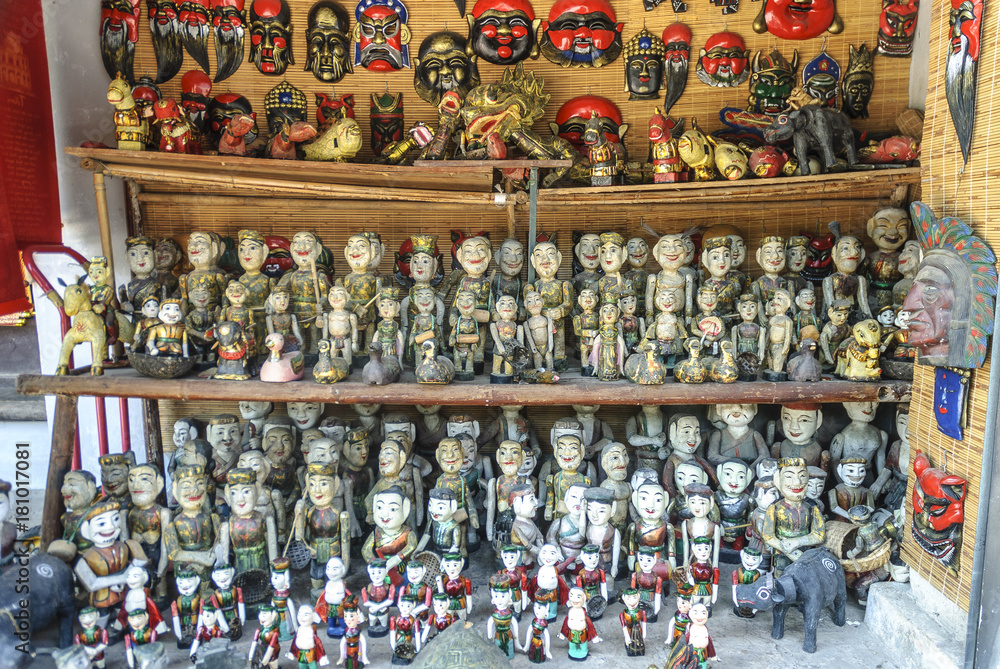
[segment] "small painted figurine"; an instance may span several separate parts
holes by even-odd
[[[168,565],[168,561],[163,530],[171,521],[171,513],[155,501],[164,488],[163,478],[156,467],[148,464],[143,464],[128,468],[128,487],[131,503],[128,507],[126,521],[129,537],[138,542],[149,560],[147,567],[151,589],[164,596],[166,592],[166,583],[162,580]]]
[[[174,636],[177,640],[177,647],[181,649],[188,649],[194,640],[202,601],[200,594],[201,579],[196,572],[175,567],[174,574],[176,588],[178,596],[171,604],[171,610]]]
[[[764,367],[763,376],[766,381],[785,381],[788,377],[784,370],[787,359],[794,341],[795,331],[795,323],[788,314],[793,302],[787,290],[781,288],[774,290],[772,298],[767,307],[767,342],[764,354]]]
[[[516,239],[509,238],[503,241],[496,255],[496,263],[501,272],[499,277],[491,277],[492,285],[491,301],[496,306],[500,298],[505,295],[513,297],[517,304],[517,320],[524,319],[524,311],[522,303],[522,284],[520,277],[524,260],[524,249],[522,243]]]
[[[458,510],[458,498],[452,489],[439,487],[431,490],[428,494],[428,522],[423,535],[417,547],[417,552],[421,552],[427,547],[438,555],[453,553],[465,554],[466,541],[464,523],[460,523],[455,517]]]
[[[351,301],[350,294],[346,288],[340,285],[335,285],[329,291],[328,300],[331,310],[323,314],[320,324],[322,331],[322,338],[331,343],[331,357],[344,359],[350,368],[352,362],[352,356],[359,352],[360,327],[357,315],[347,310]]]
[[[762,561],[761,551],[746,546],[740,552],[741,565],[734,570],[732,576],[733,610],[735,615],[742,618],[752,618],[756,616],[756,610],[751,607],[741,605],[737,593],[737,586],[754,584],[762,575],[761,565]]]
[[[432,603],[433,613],[430,617],[428,623],[424,628],[422,642],[426,644],[431,629],[435,630],[435,636],[439,634],[456,622],[459,619],[450,611],[450,598],[446,593],[436,592],[432,597]]]
[[[402,582],[402,571],[406,562],[414,552],[418,542],[416,534],[405,521],[410,514],[411,502],[400,487],[393,486],[374,495],[372,501],[374,530],[366,539],[362,547],[362,558],[370,564],[376,558],[385,560],[384,568],[395,586]]]
[[[647,619],[651,622],[656,622],[661,605],[661,597],[663,589],[663,579],[654,571],[659,561],[655,548],[648,546],[641,546],[636,550],[635,567],[630,580],[630,586],[636,589],[640,595],[642,608],[647,614]]]
[[[197,662],[197,653],[198,649],[202,644],[206,644],[214,639],[222,638],[225,632],[224,621],[215,607],[208,603],[202,602],[198,618],[198,624],[192,644],[189,653],[189,658],[192,663]]]
[[[154,250],[154,242],[150,237],[138,236],[127,238],[125,242],[130,270],[134,278],[129,281],[127,285],[118,286],[118,297],[122,310],[132,316],[134,322],[144,302],[151,297],[160,298],[161,286],[155,275]]]
[[[248,369],[250,362],[249,358],[252,354],[255,344],[247,339],[244,329],[239,323],[226,321],[219,323],[216,329],[216,337],[218,345],[217,352],[218,357],[217,370],[212,378],[228,380],[248,380],[250,376]]]
[[[284,349],[290,352],[301,350],[303,340],[301,331],[299,329],[298,319],[295,313],[288,313],[290,294],[287,289],[275,287],[267,298],[268,313],[266,317],[267,334],[280,334],[284,340]]]
[[[111,498],[94,502],[83,516],[78,529],[83,538],[91,542],[91,546],[84,551],[76,562],[74,571],[83,589],[89,593],[89,604],[100,612],[102,617],[112,614],[124,598],[129,565],[134,563],[141,567],[147,562],[140,550],[135,550],[122,539],[123,521],[119,503]]]
[[[125,638],[125,645],[127,662],[130,669],[135,669],[136,663],[133,648],[157,641],[158,632],[150,625],[150,617],[144,605],[136,603],[125,609],[128,621],[128,628]]]
[[[277,612],[278,617],[279,635],[280,641],[288,641],[293,638],[297,625],[295,603],[291,596],[291,576],[289,572],[290,560],[285,557],[279,557],[270,562],[270,581],[272,588],[270,602]]]
[[[396,356],[398,360],[402,361],[404,352],[403,331],[396,319],[400,312],[400,304],[398,300],[398,288],[381,288],[377,304],[380,320],[375,329],[375,340],[380,343],[384,355]]]
[[[322,298],[330,292],[330,283],[325,273],[317,270],[317,262],[324,249],[319,240],[313,232],[301,231],[294,235],[290,247],[292,258],[296,266],[295,270],[286,272],[279,281],[277,287],[287,290],[290,297],[291,312],[296,318],[298,327],[303,329],[308,338],[299,338],[304,351],[310,352],[316,350],[316,343],[320,338],[320,309]]]
[[[218,322],[230,321],[238,323],[242,328],[249,346],[248,357],[252,360],[259,352],[261,342],[257,338],[257,319],[247,301],[249,295],[247,287],[241,281],[230,281],[224,295],[223,305],[219,310]]]
[[[648,122],[648,136],[652,158],[654,183],[667,183],[688,181],[688,173],[678,151],[678,140],[672,136],[672,131],[676,126],[666,118],[660,107],[655,107],[653,113]]]
[[[702,346],[700,340],[696,337],[690,337],[684,343],[684,347],[688,353],[688,357],[680,362],[674,367],[673,372],[675,378],[678,382],[685,383],[702,383],[708,378],[708,369],[706,363],[702,358]]]
[[[596,309],[599,303],[597,292],[589,288],[581,289],[577,298],[577,302],[580,312],[572,316],[574,334],[577,336],[581,363],[581,376],[593,376],[594,369],[591,358],[591,352],[596,340],[600,323]]]
[[[652,404],[646,404],[641,407],[641,411],[630,418],[626,424],[626,434],[628,443],[634,448],[637,460],[637,468],[647,468],[660,469],[660,463],[668,457],[669,451],[667,445],[666,420],[659,406]]]
[[[370,663],[367,653],[367,640],[361,631],[360,626],[364,621],[355,598],[345,602],[344,609],[344,616],[346,631],[340,643],[340,657],[337,664],[342,665],[347,669],[362,669]]]
[[[692,605],[691,595],[693,591],[693,587],[685,580],[682,582],[678,582],[677,587],[676,610],[668,625],[669,632],[665,641],[665,645],[673,647],[679,639],[683,639],[690,623],[690,612]]]
[[[465,461],[465,455],[461,440],[452,436],[448,436],[440,441],[435,452],[435,458],[442,471],[435,483],[435,487],[449,489],[454,493],[457,504],[457,513],[461,512],[467,518],[459,523],[466,531],[462,541],[462,552],[465,547],[472,530],[478,530],[479,526],[478,513],[466,478],[462,472]],[[464,423],[456,423],[454,415],[446,428],[450,433]],[[478,434],[478,423],[476,430]]]
[[[186,303],[190,301],[192,291],[200,286],[209,292],[209,296],[205,307],[212,312],[220,305],[228,280],[224,273],[217,265],[223,251],[221,239],[218,234],[211,232],[195,231],[188,236],[187,257],[194,270],[180,277],[179,282],[179,294]]]
[[[294,516],[295,520],[294,532],[297,540],[305,542],[311,555],[310,574],[313,590],[322,587],[327,565],[331,558],[340,557],[349,567],[350,555],[350,534],[351,522],[350,513],[342,508],[342,495],[338,489],[342,481],[336,474],[336,467],[331,464],[313,464],[308,465],[306,477],[307,499],[300,499],[296,504]]]
[[[647,627],[647,614],[639,607],[640,599],[639,591],[634,588],[626,588],[622,593],[621,597],[624,608],[619,615],[619,619],[622,629],[627,657],[644,656],[646,649]]]
[[[140,607],[146,612],[147,616],[145,623],[159,635],[165,634],[168,628],[161,614],[159,608],[150,596],[147,586],[149,581],[147,572],[142,567],[132,564],[126,569],[126,588],[122,605],[115,620],[111,622],[111,628],[117,632],[128,628],[128,613]]]
[[[560,472],[546,478],[545,520],[552,520],[567,513],[564,497],[570,486],[576,483],[583,484],[586,488],[593,484],[591,479],[577,470],[583,462],[584,450],[581,440],[578,436],[567,434],[558,438],[555,447],[557,462]]]
[[[554,349],[554,334],[556,330],[552,318],[542,315],[544,304],[542,296],[538,291],[528,291],[524,297],[524,306],[529,316],[525,321],[523,326],[527,341],[532,354],[532,361],[535,369],[552,369],[554,365],[553,353]]]
[[[107,93],[107,102],[115,107],[113,119],[116,130],[117,149],[125,151],[144,151],[149,140],[149,128],[148,121],[143,115],[132,94],[132,86],[122,73],[118,73],[118,77],[110,83]],[[117,30],[124,30],[124,25]]]
[[[465,565],[465,558],[459,553],[449,553],[442,557],[441,564],[442,574],[438,576],[437,583],[438,592],[443,592],[449,596],[450,600],[449,611],[461,620],[465,621],[472,608],[472,582],[468,577],[460,575]]]
[[[384,246],[372,236],[365,234],[353,234],[348,239],[343,253],[351,270],[343,280],[343,284],[350,297],[348,308],[357,318],[357,327],[359,334],[359,350],[365,350],[373,339],[375,328],[375,310],[373,302],[379,296],[379,282],[370,268],[371,260],[377,253],[380,257],[384,252]]]
[[[818,341],[821,331],[821,320],[815,313],[816,301],[816,293],[811,287],[802,289],[795,296],[795,338],[798,342],[807,337]]]
[[[571,660],[582,661],[589,657],[589,643],[599,644],[604,640],[599,636],[586,610],[586,596],[582,588],[571,588],[567,597],[568,609],[559,637],[561,639],[569,641],[568,654]]]
[[[839,373],[842,377],[852,381],[878,381],[881,377],[881,370],[879,366],[879,346],[881,341],[882,331],[878,321],[870,318],[859,322],[853,326],[851,335],[841,346],[846,349],[844,356],[845,360],[844,369]]]
[[[585,509],[587,518],[586,537],[589,545],[596,546],[598,557],[602,570],[606,570],[613,580],[617,578],[622,539],[622,533],[612,523],[618,502],[613,489],[601,486],[588,488],[584,494]],[[592,569],[588,565],[589,558],[584,560],[585,568]],[[588,546],[584,546],[585,552]]]
[[[461,291],[456,295],[455,302],[456,315],[451,318],[452,327],[448,344],[452,347],[454,362],[456,369],[455,380],[473,380],[475,375],[474,366],[474,361],[480,345],[480,325],[474,315],[477,308],[475,294],[470,291]]]
[[[727,546],[739,551],[744,543],[746,526],[752,506],[751,496],[746,491],[753,479],[753,470],[742,460],[732,457],[718,465],[716,469],[716,475],[719,481],[719,488],[714,494],[715,504],[719,511],[722,537]]]
[[[641,549],[649,549],[653,557],[653,565],[657,571],[658,577],[669,578],[670,572],[676,568],[675,547],[675,534],[673,525],[665,519],[670,500],[669,496],[655,480],[640,483],[632,492],[631,501],[637,513],[635,521],[629,525],[626,535],[629,569],[635,571]]]
[[[629,483],[629,454],[624,444],[616,442],[608,445],[603,451],[601,458],[601,467],[606,477],[600,486],[611,492],[611,498],[613,502],[613,511],[609,522],[620,532],[620,538],[625,536],[628,519],[628,513],[632,489]],[[592,527],[595,521],[590,518],[588,507],[588,520]],[[591,496],[587,495],[589,508],[591,501]],[[593,534],[588,528],[588,536],[593,538]],[[614,570],[617,574],[617,561]]]
[[[100,614],[98,610],[90,605],[80,610],[78,614],[78,621],[82,630],[75,634],[73,640],[74,645],[78,645],[83,647],[87,658],[90,662],[90,666],[97,667],[97,669],[105,669],[105,651],[108,645],[108,630],[98,625]]]
[[[771,456],[775,458],[804,458],[808,466],[817,466],[829,469],[829,452],[824,450],[816,438],[816,434],[823,422],[823,416],[820,403],[790,403],[782,406],[780,415],[782,432],[785,438],[771,447]]]
[[[230,640],[236,641],[241,638],[246,616],[245,607],[242,588],[234,585],[235,569],[230,564],[221,564],[214,567],[211,576],[215,588],[209,600],[210,604],[215,607],[228,629],[227,635]]]
[[[427,564],[421,560],[415,559],[408,562],[406,566],[406,576],[404,581],[397,590],[397,601],[405,596],[413,597],[415,605],[412,612],[420,622],[422,630],[426,625],[431,612],[436,583],[432,583],[433,579],[429,578]]]
[[[717,466],[728,458],[738,458],[752,466],[770,455],[763,437],[758,431],[753,429],[750,425],[757,413],[757,404],[723,404],[717,406],[718,415],[726,425],[725,429],[714,431],[710,437],[707,457],[708,461]]]
[[[684,640],[693,650],[700,667],[706,667],[709,661],[721,661],[717,655],[710,635],[706,626],[710,613],[709,607],[702,603],[693,603],[689,613],[690,621],[684,636]]]
[[[774,551],[773,564],[776,578],[789,565],[796,560],[809,548],[822,545],[826,537],[825,520],[817,507],[805,501],[805,493],[808,482],[808,471],[804,460],[797,458],[780,460],[777,487],[783,498],[769,506],[765,512],[761,532],[762,540]]]
[[[488,238],[476,236],[463,239],[455,253],[455,257],[466,274],[459,281],[454,302],[450,311],[449,320],[453,328],[453,335],[457,329],[459,334],[472,334],[472,329],[467,324],[464,330],[459,322],[459,296],[464,292],[472,292],[474,304],[470,314],[461,314],[462,319],[472,317],[477,324],[478,343],[474,347],[469,343],[473,358],[475,369],[481,373],[485,352],[486,335],[490,318],[490,299],[491,291],[490,280],[486,273],[493,253]]]
[[[387,577],[388,569],[386,560],[381,558],[375,558],[368,561],[367,570],[370,583],[361,590],[361,603],[368,608],[369,620],[369,634],[373,637],[385,637],[389,632],[389,609],[394,604],[395,592],[395,587]]]
[[[535,290],[542,296],[543,306],[542,315],[550,319],[555,326],[552,351],[556,371],[566,370],[565,331],[565,317],[570,315],[574,301],[574,292],[573,283],[556,278],[563,257],[554,243],[550,242],[537,243],[531,254],[531,263],[537,275],[535,283],[525,285],[525,295]]]
[[[527,570],[533,567],[540,551],[545,542],[544,536],[537,526],[534,521],[537,512],[538,502],[534,487],[527,483],[521,483],[511,488],[508,499],[515,516],[511,529],[511,543],[522,548],[524,552],[524,564]]]
[[[545,544],[538,551],[538,568],[535,574],[529,581],[528,591],[534,603],[543,602],[548,606],[547,620],[551,622],[555,620],[558,614],[559,606],[565,605],[569,588],[562,574],[566,566],[558,546],[551,544]]]
[[[208,286],[200,284],[190,289],[187,296],[187,301],[189,308],[184,320],[187,337],[197,352],[202,362],[211,363],[215,361],[216,326],[218,322],[216,310],[218,305],[212,305],[213,295]],[[223,293],[220,289],[220,298]]]
[[[494,346],[493,365],[491,377],[491,383],[507,383],[513,379],[514,369],[512,362],[518,351],[524,348],[524,334],[523,327],[516,322],[518,307],[515,297],[508,295],[501,295],[495,303],[495,319],[490,325],[490,331]]]
[[[827,306],[827,313],[828,321],[822,328],[819,342],[823,357],[824,366],[829,369],[842,368],[844,364],[843,355],[839,346],[850,336],[851,328],[847,324],[850,313],[850,303],[845,300],[836,300]]]
[[[871,491],[864,485],[868,472],[868,462],[865,458],[853,457],[840,459],[836,468],[837,475],[841,482],[831,489],[828,496],[830,507],[830,512],[850,522],[849,510],[858,505],[864,505],[874,510],[874,497]]]
[[[593,621],[602,617],[608,602],[607,577],[605,570],[601,568],[601,556],[600,547],[595,544],[586,544],[580,552],[579,562],[583,565],[576,577],[576,585],[584,590],[587,596],[587,610]]]
[[[536,602],[533,606],[533,618],[531,622],[526,628],[525,640],[520,649],[527,654],[530,662],[537,664],[553,659],[550,646],[550,635],[547,628],[548,624],[548,605],[542,602]]]
[[[100,304],[96,305],[91,289],[85,282],[87,275],[80,277],[77,282],[66,286],[62,299],[53,291],[46,294],[58,308],[62,309],[65,315],[73,318],[72,326],[63,338],[56,375],[69,375],[69,360],[76,345],[87,342],[91,344],[91,349],[94,361],[91,366],[91,375],[103,375],[103,361],[108,358],[108,326],[103,314],[98,315],[102,310]],[[92,263],[92,267],[97,269],[98,263]],[[109,290],[111,299],[114,292]]]
[[[575,560],[586,543],[586,513],[584,495],[589,486],[587,482],[573,482],[565,490],[561,504],[565,512],[554,519],[546,535],[547,543],[557,545],[565,558]]]
[[[877,309],[894,303],[893,296],[895,284],[903,278],[899,268],[901,255],[900,251],[907,239],[911,223],[906,209],[894,207],[886,207],[875,212],[866,224],[866,232],[875,244],[878,250],[865,258],[861,270],[866,277],[874,300],[872,308]]]
[[[398,600],[399,615],[391,617],[389,626],[390,632],[390,646],[393,652],[392,659],[392,665],[406,665],[411,663],[416,654],[420,651],[422,639],[420,621],[413,613],[417,603],[416,597],[409,595],[402,595]]]
[[[497,448],[496,459],[501,471],[501,475],[488,481],[486,507],[486,530],[487,540],[493,543],[496,554],[500,555],[500,548],[509,538],[510,529],[515,515],[508,502],[510,490],[515,486],[526,482],[526,478],[518,474],[524,461],[524,450],[520,442],[505,438]]]
[[[718,552],[714,550],[712,539],[704,534],[691,540],[690,549],[690,558],[687,563],[686,571],[690,582],[694,587],[692,598],[693,604],[703,603],[710,611],[718,597],[719,568],[713,565],[713,559],[717,559]]]
[[[599,313],[600,326],[593,340],[593,347],[590,359],[590,366],[595,376],[602,381],[616,381],[622,376],[626,347],[624,339],[620,330],[619,319],[620,314],[617,293],[611,292],[603,295]]]
[[[278,614],[275,608],[269,603],[262,603],[257,605],[259,627],[254,633],[248,656],[248,660],[252,666],[278,669],[278,659],[280,655],[280,634],[278,622]]]
[[[346,600],[352,596],[350,591],[345,587],[344,578],[347,574],[347,570],[343,561],[340,557],[331,557],[325,567],[326,582],[316,602],[314,609],[321,622],[327,623],[327,636],[331,638],[342,638],[345,628],[343,617],[343,606]]]
[[[505,573],[492,576],[489,584],[493,611],[487,622],[486,638],[494,643],[510,660],[514,658],[518,628],[518,622],[514,613],[513,606],[512,585]]]
[[[868,299],[869,289],[867,277],[857,273],[860,265],[865,258],[865,252],[861,241],[851,236],[842,236],[836,242],[831,253],[836,271],[823,279],[824,304],[832,305],[835,300],[842,299],[848,301],[851,311],[849,320],[852,324],[867,318],[872,318],[872,312]]]

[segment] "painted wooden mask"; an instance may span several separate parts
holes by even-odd
[[[215,97],[207,106],[207,115],[206,130],[213,136],[216,141],[230,121],[236,116],[245,114],[254,119],[254,128],[246,134],[245,139],[247,145],[251,143],[260,135],[255,113],[248,99],[241,95],[233,93],[225,93]]]
[[[354,65],[373,71],[384,72],[410,67],[408,45],[411,38],[411,33],[407,23],[408,14],[405,5],[398,0],[361,0],[355,10],[356,23],[353,34],[354,46]]]
[[[203,130],[206,119],[207,106],[211,99],[212,83],[208,75],[199,70],[191,70],[182,77],[182,83],[181,104],[188,113],[189,118],[199,131]]]
[[[401,140],[403,135],[404,114],[403,93],[376,93],[371,93],[370,118],[371,132],[370,145],[375,155],[380,155],[383,148],[390,144]]]
[[[932,467],[928,457],[919,450],[915,453],[913,468],[916,479],[912,492],[913,517],[911,525],[912,536],[919,547],[946,567],[957,570],[964,517],[964,502],[966,497],[968,481],[960,476],[948,474],[939,468]]]
[[[623,124],[623,117],[621,111],[611,100],[598,96],[587,95],[574,98],[563,104],[557,112],[556,121],[550,124],[551,132],[570,142],[578,151],[586,152],[586,147],[582,141],[582,135],[594,110],[598,113],[600,124],[609,142],[620,142],[628,128],[628,124]]]
[[[273,75],[282,75],[290,64],[294,64],[292,44],[291,10],[286,0],[253,0],[249,10],[249,25],[251,40],[249,59],[262,74]]]
[[[528,0],[478,0],[467,18],[469,25],[469,34],[467,52],[470,56],[474,54],[486,62],[501,65],[513,65],[529,58],[537,59],[539,55],[536,33],[541,21],[535,18],[534,8]]]
[[[621,33],[624,24],[617,22],[615,11],[608,0],[556,0],[549,12],[548,19],[541,24],[542,36],[539,49],[548,60],[564,67],[600,67],[616,60],[622,51]]]
[[[196,62],[205,72],[209,72],[208,41],[210,17],[209,0],[185,0],[179,4],[179,18],[182,28],[182,40],[184,47]]]
[[[132,90],[132,95],[136,104],[142,111],[153,106],[161,97],[161,91],[152,78],[148,77],[140,77],[139,81],[135,85]]]
[[[710,36],[699,53],[699,60],[696,73],[702,82],[714,87],[734,87],[744,82],[750,76],[749,61],[749,52],[742,37],[735,33],[724,31]]]
[[[974,119],[977,67],[980,54],[983,0],[951,0],[950,20],[951,24],[950,45],[947,58],[945,90],[952,119],[958,137],[964,160],[968,161]]]
[[[788,61],[775,49],[765,56],[760,51],[754,56],[752,73],[749,82],[750,91],[748,111],[770,115],[777,115],[788,109],[787,100],[793,88],[798,64],[798,53],[794,50],[792,61]]]
[[[835,34],[842,32],[844,27],[843,20],[837,15],[835,0],[813,0],[806,2],[799,0],[764,0],[760,11],[753,23],[753,30],[758,33],[768,32],[782,39],[797,40],[805,40],[817,37],[825,31]]]
[[[822,52],[803,67],[802,80],[803,90],[812,97],[820,100],[823,106],[836,108],[837,98],[841,69],[837,61],[830,56],[826,52]]]
[[[466,39],[457,33],[450,31],[440,31],[428,35],[420,45],[417,56],[414,60],[414,87],[419,97],[435,106],[439,104],[444,93],[452,91],[464,100],[469,91],[480,84],[476,55],[468,56],[466,46]]]
[[[245,51],[245,39],[246,23],[245,0],[211,0],[212,22],[215,41],[215,47],[217,67],[215,78],[216,82],[222,81],[230,77],[238,70],[242,63]]]
[[[306,32],[307,44],[307,58],[305,69],[312,72],[318,80],[329,83],[339,82],[345,75],[353,72],[353,65],[350,58],[350,41],[349,16],[345,10],[337,4],[329,0],[321,0],[312,7],[308,15]]]
[[[264,103],[268,127],[272,135],[280,131],[285,123],[303,122],[306,118],[307,106],[306,96],[303,92],[284,80],[268,92],[264,99]]]
[[[919,4],[918,0],[883,0],[878,33],[877,49],[880,54],[891,57],[911,57]]]
[[[355,119],[354,108],[354,94],[345,94],[337,98],[327,96],[321,93],[315,93],[316,107],[316,118],[320,127],[327,127],[339,119],[344,118]]]
[[[138,40],[138,21],[141,13],[140,0],[101,0],[100,25],[100,45],[102,61],[109,78],[116,79],[119,73],[130,83],[134,83],[134,57],[135,45]]]
[[[625,88],[629,94],[629,100],[649,100],[658,98],[663,81],[663,70],[665,46],[662,40],[644,28],[632,38],[624,47],[625,73]]]
[[[842,109],[849,117],[857,119],[868,118],[868,106],[874,87],[874,58],[875,52],[870,50],[863,44],[857,48],[851,45],[848,66],[841,85],[842,101]]]
[[[682,94],[685,89],[688,75],[692,33],[690,28],[682,23],[676,22],[667,26],[662,33],[665,51],[664,56],[664,85],[665,89],[663,111],[666,116]]]
[[[163,83],[170,80],[178,73],[183,61],[182,28],[179,18],[179,10],[176,0],[147,0],[149,24],[153,49],[157,64],[156,83]]]

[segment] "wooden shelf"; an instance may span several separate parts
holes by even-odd
[[[302,381],[279,384],[258,381],[222,381],[193,377],[168,380],[151,379],[129,369],[106,371],[103,377],[81,376],[20,375],[15,386],[21,394],[188,400],[228,400],[311,401],[335,404],[371,403],[403,405],[424,404],[490,406],[517,404],[537,406],[581,403],[607,405],[689,405],[731,402],[774,404],[808,401],[826,403],[852,401],[900,402],[909,400],[912,384],[901,381],[886,381],[866,383],[832,380],[810,383],[738,382],[734,384],[680,384],[672,380],[660,386],[642,386],[627,381],[600,382],[570,374],[557,384],[489,384],[487,375],[474,382],[458,382],[443,386],[416,384],[411,373],[405,374],[402,382],[385,386],[372,386],[353,380],[327,385],[314,383],[309,372]],[[357,371],[351,378],[360,379]]]

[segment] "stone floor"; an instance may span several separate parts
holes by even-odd
[[[747,669],[841,669],[847,667],[863,667],[867,669],[898,669],[904,665],[883,650],[864,624],[864,610],[849,597],[846,627],[835,627],[828,611],[821,617],[818,629],[818,650],[814,655],[802,652],[803,628],[802,616],[794,610],[788,613],[784,640],[771,639],[771,613],[763,612],[751,620],[737,618],[732,612],[731,588],[723,587],[708,626],[721,661],[714,666]],[[625,653],[623,638],[617,617],[623,606],[619,603],[612,604],[596,626],[604,641],[592,647],[591,659],[601,664],[623,662],[625,666],[643,669],[651,665],[662,667],[669,650],[664,644],[670,619],[675,609],[673,596],[665,599],[658,622],[648,625],[647,653],[645,658],[628,658]],[[474,609],[470,618],[484,634],[490,604],[487,584],[490,571],[485,563],[485,548],[472,556],[466,573],[474,583]],[[578,666],[566,656],[567,644],[556,637],[563,620],[561,614],[557,624],[550,626],[554,659],[548,666],[561,667]],[[369,640],[369,657],[374,667],[389,667],[391,656],[388,638]],[[127,669],[124,646],[120,642],[107,652],[107,669]],[[176,649],[173,635],[168,633],[165,639],[172,667],[190,666],[186,659],[186,652]],[[248,613],[247,630],[234,647],[241,656],[246,656],[257,623]],[[296,573],[293,592],[300,594],[293,600],[298,604],[304,602],[308,585],[307,572]],[[326,642],[325,630],[320,630],[333,667],[339,656],[339,644],[332,639]],[[532,666],[525,655],[518,653],[510,665],[516,669],[526,669]],[[358,574],[353,574],[347,585],[356,592],[364,583]],[[33,666],[50,668],[54,664],[49,657],[40,655]],[[729,583],[732,566],[720,565],[722,583]],[[40,635],[39,644],[53,643],[50,629]],[[289,668],[297,665],[283,657],[280,667]],[[523,619],[527,625],[530,621],[530,608]],[[525,631],[521,628],[518,641],[523,641]],[[355,561],[353,571],[358,571],[359,564]],[[287,645],[282,644],[282,653],[287,652]]]

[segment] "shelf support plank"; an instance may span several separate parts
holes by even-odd
[[[42,519],[40,540],[41,550],[45,551],[51,542],[62,537],[62,526],[60,520],[63,504],[61,490],[63,478],[72,468],[72,461],[75,441],[77,414],[77,396],[73,394],[57,394],[55,402],[50,459],[47,476]]]

